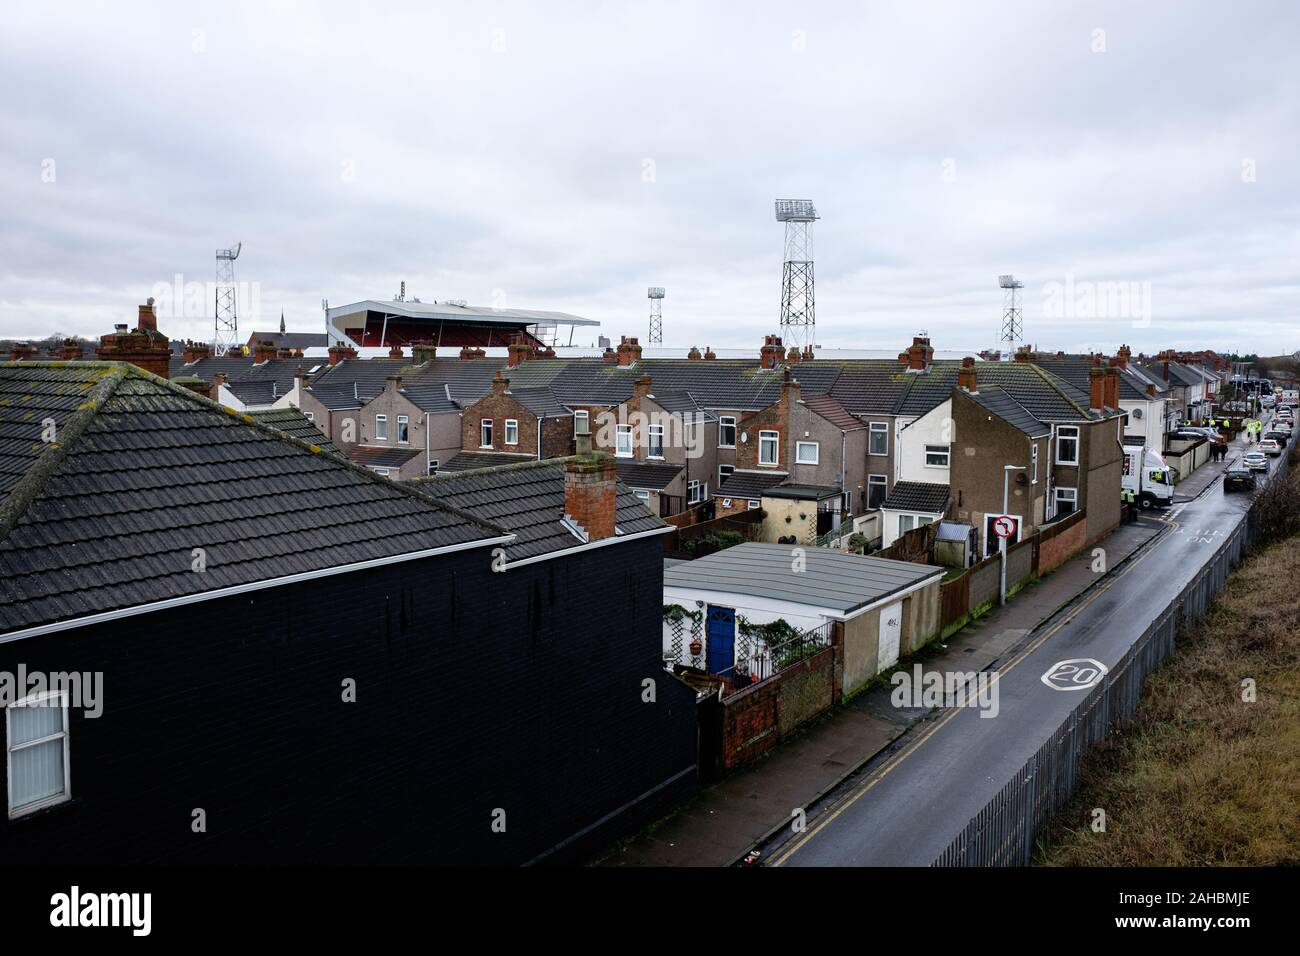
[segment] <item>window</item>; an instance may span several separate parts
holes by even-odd
[[[722,507],[725,509],[729,509],[733,506],[733,501],[730,497],[722,498]]]
[[[796,443],[796,463],[803,464],[815,465],[819,463],[819,444],[816,442],[808,442],[800,441]]]
[[[888,451],[888,423],[872,422],[869,426],[869,444],[868,453],[872,455],[886,455]]]
[[[574,435],[577,436],[589,434],[589,412],[586,410],[576,410],[574,413]]]
[[[664,427],[661,425],[652,425],[648,425],[648,443],[647,456],[651,458],[664,458]]]
[[[734,465],[719,465],[719,486],[721,486],[730,475],[734,473]]]
[[[916,525],[915,516],[906,514],[901,514],[899,518],[898,530],[900,535],[912,530]]]
[[[1056,515],[1061,516],[1072,514],[1077,509],[1077,489],[1059,487],[1055,489],[1056,511]]]
[[[398,443],[403,444],[409,443],[409,421],[408,416],[403,415],[397,417],[397,439]]]
[[[777,465],[779,461],[779,433],[775,431],[760,431],[759,446],[759,465]]]
[[[1057,451],[1056,464],[1078,465],[1078,454],[1079,430],[1077,426],[1059,426],[1057,433]]]
[[[314,423],[314,412],[308,411],[303,413],[307,420]]]
[[[649,491],[645,490],[634,490],[634,494],[649,510]]]
[[[736,419],[732,416],[719,416],[719,447],[730,448],[734,448],[736,443]]]
[[[390,473],[390,469],[386,467],[372,467],[372,471],[379,475],[384,477],[388,477]]]
[[[925,465],[928,467],[934,467],[947,468],[949,465],[949,447],[945,445],[925,445]]]
[[[887,476],[874,474],[868,476],[867,503],[867,509],[877,509],[881,507],[887,495]]]
[[[757,510],[760,508],[761,504],[760,500],[752,499],[747,500],[747,510]]]
[[[688,503],[693,504],[700,503],[703,499],[701,483],[698,480],[692,479],[688,481]]]
[[[439,466],[439,461],[436,459],[429,459],[427,463],[427,475],[432,475],[436,474]]]
[[[70,799],[67,697],[61,692],[32,695],[6,708],[6,729],[8,796],[8,814],[11,818]]]
[[[480,447],[488,448],[493,447],[493,419],[482,419],[480,425]]]
[[[618,424],[616,427],[616,457],[632,457],[633,453],[633,441],[632,426],[629,424]]]
[[[519,438],[518,420],[512,419],[506,419],[504,423],[504,443],[508,445],[517,445]]]
[[[1035,441],[1031,445],[1031,480],[1035,485],[1038,481],[1038,461],[1039,449]]]
[[[376,415],[375,420],[375,440],[387,440],[388,436],[388,420],[386,415]]]

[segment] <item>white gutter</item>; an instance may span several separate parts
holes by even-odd
[[[517,537],[513,533],[505,535],[381,558],[292,575],[248,583],[122,609],[118,609],[38,626],[0,635],[0,644],[6,643],[94,624],[117,620],[230,596],[234,596],[341,574],[415,560],[438,555],[512,542]]]
[[[676,529],[670,525],[665,527],[653,529],[628,535],[617,535],[584,544],[514,561],[506,561],[503,566],[504,570],[533,564],[628,541],[644,539],[671,532]]]

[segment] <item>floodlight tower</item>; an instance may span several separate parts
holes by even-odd
[[[811,200],[775,200],[775,214],[777,221],[785,223],[784,259],[780,319],[780,330],[784,344],[800,349],[815,344],[815,312],[812,225],[819,217]]]
[[[665,289],[661,287],[648,287],[648,297],[650,301],[650,310],[648,344],[662,344],[662,301],[665,296]]]
[[[1017,346],[1023,338],[1023,330],[1022,311],[1020,305],[1019,290],[1023,288],[1023,283],[1011,275],[999,275],[999,287],[1004,290],[1004,308],[1001,333],[1001,341],[1003,345],[1004,360],[1012,360]]]
[[[237,243],[235,247],[216,250],[215,321],[213,351],[214,356],[224,355],[231,349],[238,346],[237,307],[237,298],[234,274],[234,262],[241,250],[242,243]]]

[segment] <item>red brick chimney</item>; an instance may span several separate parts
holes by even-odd
[[[486,355],[485,351],[481,348],[465,346],[461,348],[458,356],[460,360],[465,361],[480,359],[484,358]]]
[[[507,348],[508,356],[508,367],[513,368],[518,366],[523,362],[530,358],[533,350],[531,346],[520,338],[517,338],[508,344]]]
[[[642,350],[636,337],[621,336],[621,341],[617,349],[617,359],[618,365],[623,367],[630,366],[640,361]]]
[[[652,378],[649,374],[640,376],[635,382],[633,386],[632,401],[636,402],[639,408],[640,401],[650,395],[652,390]]]
[[[210,349],[207,343],[197,342],[191,340],[187,340],[184,347],[183,356],[183,360],[184,364],[191,364],[202,359],[208,358],[210,354]]]
[[[358,355],[357,350],[349,346],[340,344],[336,344],[329,347],[328,352],[328,365],[334,366],[347,359],[356,359]]]
[[[900,360],[905,360],[908,372],[923,372],[928,370],[933,357],[933,351],[928,336],[914,336],[912,345],[900,356]]]
[[[697,361],[702,360],[703,356],[699,349],[693,346],[689,351],[687,357],[688,360]]]
[[[413,363],[422,365],[436,358],[436,347],[434,343],[426,341],[422,342],[412,343]]]
[[[797,347],[792,346],[789,350],[786,356],[786,363],[789,365],[797,365],[801,358],[802,354]]]
[[[135,331],[127,332],[124,326],[118,326],[113,334],[101,336],[96,357],[102,361],[117,361],[128,362],[164,378],[169,377],[171,351],[169,339],[157,330],[155,303],[151,296],[139,309],[138,325]]]
[[[1120,371],[1118,366],[1114,364],[1116,360],[1112,359],[1110,365],[1106,368],[1105,389],[1105,402],[1107,407],[1114,409],[1119,409],[1119,387]]]
[[[717,359],[716,353],[712,351],[711,347],[706,346],[706,349],[703,357],[704,360],[713,361]]]
[[[1125,343],[1118,348],[1116,355],[1116,366],[1122,369],[1127,369],[1131,358],[1131,350]]]
[[[1030,363],[1033,356],[1032,348],[1028,345],[1022,345],[1017,348],[1014,354],[1014,361],[1018,363]]]
[[[227,377],[226,373],[222,372],[214,373],[211,389],[208,396],[214,401],[220,402],[220,387],[226,383]]]
[[[386,383],[385,390],[391,392],[397,392],[401,390],[402,376],[394,374],[386,377]]]
[[[1090,367],[1089,372],[1090,396],[1090,409],[1099,411],[1105,406],[1106,370],[1098,363]]]
[[[813,345],[809,344],[804,347],[801,361],[806,362],[811,361],[815,358]]]
[[[968,356],[962,359],[962,364],[958,372],[957,386],[971,394],[977,394],[977,378],[974,359]]]
[[[34,360],[37,354],[38,349],[30,343],[23,342],[19,342],[12,345],[10,357],[12,361],[25,361]]]
[[[614,536],[615,531],[616,477],[614,461],[607,453],[569,458],[565,464],[565,516],[585,532],[589,543]]]
[[[785,354],[781,338],[776,335],[765,335],[764,343],[760,350],[760,367],[764,369],[775,369],[780,365]]]
[[[262,340],[255,343],[254,356],[254,364],[261,364],[276,357],[277,349],[273,341]]]
[[[801,400],[801,387],[798,381],[792,377],[790,369],[786,367],[781,387],[780,403],[787,409]]]
[[[1146,387],[1146,393],[1148,397],[1152,398],[1156,397],[1156,388],[1154,383],[1148,383]]]
[[[618,357],[613,348],[607,346],[602,354],[603,361],[610,364],[613,364],[617,362]]]
[[[491,394],[496,397],[504,395],[509,388],[510,380],[498,369],[491,382]]]
[[[399,344],[392,344],[388,353],[388,360],[402,362],[405,357]]]
[[[58,351],[58,358],[62,361],[76,361],[82,359],[84,353],[79,340],[75,338],[65,338],[61,344]]]

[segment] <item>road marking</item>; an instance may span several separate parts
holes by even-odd
[[[1069,692],[1088,690],[1102,681],[1108,672],[1108,668],[1098,660],[1088,658],[1057,661],[1039,678],[1045,685],[1056,691]]]
[[[934,726],[893,757],[855,792],[845,796],[801,838],[775,856],[769,866],[781,866],[821,831],[907,759],[918,751],[926,741],[965,709],[954,708],[936,722]],[[1154,551],[1154,546],[1142,552],[1112,578],[1096,586],[1070,613],[1027,646],[990,679],[990,686],[1028,657],[1097,599],[1117,581],[1127,574]],[[1165,521],[1175,530],[1180,526],[1175,521]]]

